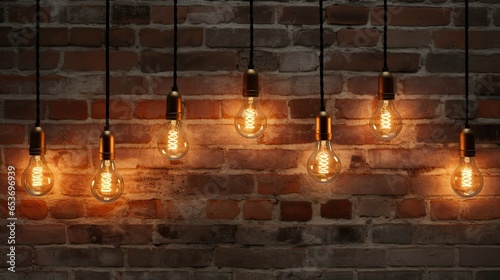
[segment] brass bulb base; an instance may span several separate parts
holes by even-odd
[[[243,79],[243,91],[242,93],[243,97],[258,97],[259,95],[259,91],[258,74],[256,70],[254,69],[248,69],[245,73]]]
[[[475,137],[473,131],[469,128],[464,128],[460,134],[459,143],[460,150],[459,151],[460,157],[474,157],[475,155]]]
[[[166,119],[169,120],[181,120],[182,118],[182,98],[180,94],[175,90],[173,90],[167,95],[166,108]]]
[[[45,133],[41,127],[40,126],[36,126],[31,130],[30,135],[30,146],[29,151],[30,155],[45,155],[46,153],[45,140]]]
[[[106,130],[101,133],[99,140],[99,146],[100,160],[114,160],[115,156],[114,157],[115,146],[114,135],[108,130]]]
[[[395,92],[394,79],[392,74],[388,71],[384,71],[379,75],[378,82],[378,96],[379,100],[393,100],[395,97]]]
[[[320,112],[316,117],[316,132],[315,137],[316,141],[329,140],[333,139],[332,138],[332,133],[331,129],[332,121],[330,115],[325,111],[320,111]]]

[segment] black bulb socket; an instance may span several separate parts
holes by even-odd
[[[475,137],[473,132],[472,129],[468,128],[464,128],[460,134],[459,143],[460,150],[459,151],[460,157],[474,157],[476,152],[475,151]]]
[[[46,153],[45,140],[45,133],[41,127],[40,126],[36,126],[31,130],[30,135],[30,146],[29,151],[30,155],[34,156],[41,155],[45,155]]]
[[[166,119],[169,120],[181,120],[182,118],[182,98],[178,91],[173,89],[167,96],[166,107]]]
[[[392,74],[388,71],[384,71],[379,75],[378,80],[378,96],[379,100],[394,100],[395,96],[395,92],[394,79]]]
[[[332,132],[331,128],[332,122],[330,115],[325,111],[320,111],[318,115],[316,117],[316,131],[315,135],[316,141],[331,140],[332,138]]]
[[[108,130],[106,130],[101,133],[99,140],[99,148],[100,160],[114,160],[115,156],[115,142],[114,135]]]
[[[250,68],[244,73],[243,82],[243,91],[242,93],[243,97],[258,97],[259,95],[259,89],[258,74],[256,70],[252,68]]]

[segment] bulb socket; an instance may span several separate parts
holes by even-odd
[[[30,155],[34,156],[39,155],[45,155],[46,153],[45,140],[45,133],[41,127],[40,126],[36,126],[31,130],[30,135],[30,146],[29,151]]]
[[[388,71],[384,71],[379,75],[378,82],[378,96],[379,100],[393,100],[395,97],[395,92],[394,79],[392,74]]]
[[[460,134],[459,143],[460,149],[459,151],[460,157],[474,157],[475,155],[475,137],[473,131],[469,128],[464,128]]]
[[[245,72],[243,79],[243,91],[242,93],[243,97],[258,97],[259,95],[259,91],[258,74],[256,70],[251,68]]]
[[[167,96],[166,107],[166,119],[169,120],[181,120],[182,118],[182,98],[180,94],[176,90],[172,90]]]
[[[115,156],[115,146],[114,135],[108,130],[106,130],[101,133],[99,140],[99,146],[100,160],[114,160]]]
[[[320,111],[318,115],[316,117],[316,132],[315,137],[316,141],[329,140],[333,139],[332,138],[332,133],[331,129],[332,121],[330,115],[325,111]]]

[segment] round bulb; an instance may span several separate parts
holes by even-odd
[[[377,138],[381,140],[388,140],[392,139],[397,136],[400,132],[402,128],[402,120],[400,115],[395,106],[394,100],[378,100],[377,106],[370,119],[370,129]]]
[[[95,198],[103,202],[112,202],[116,200],[120,197],[123,192],[124,188],[124,184],[123,179],[115,169],[115,165],[113,160],[102,160],[98,171],[91,183],[91,190]]]
[[[30,161],[22,176],[22,186],[25,191],[31,195],[36,196],[41,196],[47,194],[52,189],[54,182],[53,174],[47,164],[43,155],[35,155],[30,157]]]
[[[341,165],[340,161],[338,157],[333,150],[330,141],[325,140],[321,140],[316,142],[315,150],[310,157],[308,161],[307,166],[308,174],[316,181],[322,183],[328,183],[333,181],[340,175]]]
[[[451,185],[455,193],[463,197],[471,197],[477,195],[481,190],[483,186],[483,178],[480,172],[475,163],[474,157],[460,157],[458,165],[451,177]]]
[[[243,101],[242,106],[238,112],[236,116],[234,121],[237,132],[242,136],[246,138],[255,138],[261,135],[264,131],[267,125],[267,121],[265,116],[263,112],[260,108],[258,101],[252,97],[245,97]]]
[[[181,122],[177,120],[170,120],[167,127],[160,135],[157,144],[158,149],[161,155],[166,158],[170,160],[178,160],[183,158],[187,154],[189,147],[188,142],[183,132]]]

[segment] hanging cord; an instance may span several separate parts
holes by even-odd
[[[173,64],[173,84],[172,91],[178,91],[177,80],[177,51],[178,47],[177,43],[178,39],[178,27],[177,0],[174,0],[174,42],[173,49],[174,47],[174,52],[173,57],[174,55]]]
[[[323,63],[324,57],[324,48],[323,27],[323,0],[320,0],[319,16],[320,22],[320,74],[320,85],[321,107],[321,111],[325,111],[326,110],[324,98],[324,61]]]
[[[253,0],[250,0],[249,14],[250,18],[250,49],[249,64],[248,68],[250,69],[254,69],[254,24],[254,15],[253,4]]]
[[[384,50],[384,62],[383,71],[389,71],[387,63],[387,28],[388,14],[387,10],[388,10],[387,4],[387,0],[384,0],[384,16],[383,14],[384,22],[384,33],[383,38],[384,42],[383,46]]]
[[[464,14],[465,20],[465,128],[469,128],[469,15],[468,11],[469,9],[469,5],[468,0],[465,0],[465,16]]]
[[[109,64],[110,56],[110,46],[109,42],[110,26],[110,0],[106,0],[106,55],[105,59],[106,61],[106,117],[105,130],[109,130],[109,111],[110,103],[109,105],[110,93],[110,62]]]
[[[36,0],[36,37],[35,41],[36,47],[36,81],[36,122],[35,126],[39,127],[40,125],[40,37],[40,0]]]

